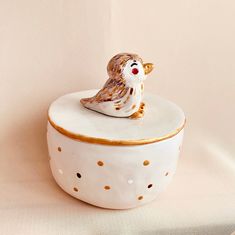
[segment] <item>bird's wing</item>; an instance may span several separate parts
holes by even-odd
[[[93,97],[94,101],[99,102],[97,103],[103,102],[112,101],[120,99],[127,93],[128,89],[125,84],[124,82],[120,81],[115,79],[109,78],[102,89]]]

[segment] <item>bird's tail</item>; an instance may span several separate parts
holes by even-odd
[[[82,98],[81,100],[80,98],[80,103],[83,105],[85,105],[92,100],[90,99],[92,98]]]

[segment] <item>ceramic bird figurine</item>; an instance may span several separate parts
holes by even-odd
[[[149,63],[143,64],[142,59],[138,55],[134,54],[125,53],[121,53],[114,56],[109,62],[107,68],[109,78],[103,87],[95,96],[88,98],[84,98],[80,100],[81,104],[85,107],[103,114],[115,117],[129,117],[135,119],[139,118],[144,116],[144,107],[145,105],[142,101],[144,86],[143,82],[146,78],[146,75],[150,73],[153,69],[153,64]]]

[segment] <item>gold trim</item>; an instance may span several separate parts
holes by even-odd
[[[48,120],[52,127],[54,127],[57,131],[66,136],[70,138],[84,142],[96,144],[106,145],[119,146],[128,146],[141,145],[153,143],[162,141],[173,137],[179,133],[184,127],[186,123],[186,118],[184,121],[183,125],[179,128],[178,128],[173,132],[164,136],[155,138],[144,139],[132,140],[113,140],[101,138],[87,136],[79,134],[76,134],[66,130],[63,128],[57,125],[50,119],[49,114],[48,116]]]

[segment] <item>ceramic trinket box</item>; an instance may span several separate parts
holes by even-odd
[[[154,200],[160,192],[164,190],[171,180],[175,172],[182,142],[185,123],[185,117],[183,111],[173,103],[155,95],[144,91],[143,84],[147,74],[153,70],[153,64],[144,64],[141,58],[134,54],[123,53],[115,56],[111,59],[107,67],[109,78],[101,90],[89,90],[68,94],[57,99],[50,106],[48,113],[48,127],[47,136],[51,170],[56,181],[62,189],[71,195],[81,200],[96,206],[113,209],[126,209],[136,207]]]

